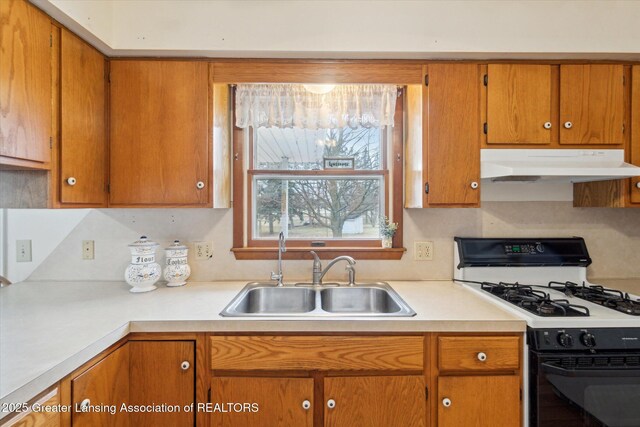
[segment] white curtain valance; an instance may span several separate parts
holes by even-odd
[[[393,126],[398,87],[394,85],[370,84],[338,85],[326,93],[313,93],[307,87],[313,90],[313,85],[291,84],[238,84],[236,91],[236,126],[241,128],[252,127],[275,127],[316,129],[352,127],[350,128]]]

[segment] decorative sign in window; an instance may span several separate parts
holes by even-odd
[[[330,169],[340,169],[353,170],[355,167],[355,162],[353,157],[324,157],[323,166],[325,170]]]

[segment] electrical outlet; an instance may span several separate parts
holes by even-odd
[[[212,242],[194,242],[195,250],[195,260],[207,260],[213,258]]]
[[[94,241],[92,240],[83,240],[82,243],[82,259],[85,260],[93,260],[94,258]]]
[[[16,262],[32,262],[32,240],[16,240]]]
[[[415,241],[414,244],[414,260],[423,261],[428,261],[433,260],[433,242],[429,241]]]

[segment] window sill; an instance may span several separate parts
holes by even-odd
[[[406,248],[390,248],[372,247],[368,248],[364,247],[289,247],[283,255],[283,259],[288,260],[309,260],[313,259],[310,253],[313,249],[321,259],[332,259],[341,255],[347,255],[351,256],[357,260],[400,260],[406,251]],[[277,259],[278,251],[276,247],[245,247],[231,249],[237,260],[273,260]]]

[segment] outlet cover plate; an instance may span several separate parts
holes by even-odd
[[[428,261],[433,260],[433,241],[415,241],[414,244],[414,260],[421,261]]]
[[[16,262],[32,262],[32,240],[16,240]]]
[[[195,260],[207,260],[213,258],[212,242],[204,241],[202,242],[194,242],[195,256]]]

